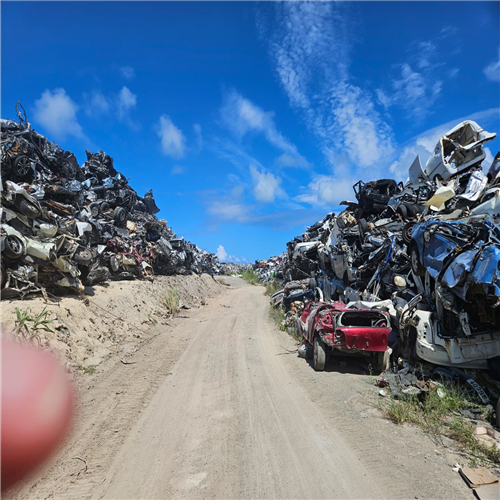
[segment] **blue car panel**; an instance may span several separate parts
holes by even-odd
[[[434,279],[438,280],[449,288],[461,299],[466,300],[467,291],[473,285],[479,284],[483,286],[486,294],[500,296],[500,289],[496,282],[499,276],[500,254],[500,228],[490,220],[486,220],[467,224],[461,221],[446,222],[439,220],[431,220],[413,226],[412,239],[418,250],[420,261]]]

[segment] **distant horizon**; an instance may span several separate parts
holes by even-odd
[[[115,168],[125,175],[140,196],[152,188],[160,214],[178,235],[219,256],[221,261],[250,263],[281,254],[289,241],[330,212],[343,210],[339,201],[355,199],[352,184],[386,177],[404,181],[417,154],[424,166],[439,137],[465,119],[472,119],[486,130],[497,133],[497,138],[486,145],[486,169],[500,147],[500,3],[492,2],[436,2],[290,2],[286,3],[220,2],[104,2],[2,2],[2,118],[16,119],[14,104],[20,100],[34,129],[76,156],[81,166],[86,159],[85,150],[102,150],[114,158]]]

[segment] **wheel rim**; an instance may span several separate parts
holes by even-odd
[[[21,252],[21,246],[19,241],[16,240],[18,239],[12,238],[9,239],[9,244],[12,251],[16,254],[20,254]]]
[[[31,166],[31,163],[28,157],[21,157],[17,163],[17,170],[18,174],[22,176],[26,175],[29,171]]]
[[[406,243],[410,243],[411,241],[412,229],[413,231],[414,224],[406,226],[405,226],[402,233],[403,239]]]

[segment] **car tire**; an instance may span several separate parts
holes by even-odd
[[[409,222],[403,227],[402,232],[402,237],[404,241],[407,245],[411,243],[412,237],[412,232],[414,225],[415,227],[415,222]]]
[[[0,286],[3,290],[5,284],[6,284],[7,279],[7,275],[5,271],[5,269],[3,265],[0,265],[0,276],[1,286]]]
[[[410,260],[411,268],[412,270],[415,275],[420,277],[425,275],[425,269],[423,265],[421,264],[419,255],[418,250],[416,245],[412,245],[410,249]]]
[[[92,217],[95,218],[99,216],[100,212],[100,207],[99,203],[93,202],[88,207]]]
[[[383,352],[377,352],[374,354],[373,367],[376,373],[380,373],[386,370],[389,362],[389,354],[387,350]]]
[[[120,268],[120,265],[116,256],[115,255],[111,255],[109,261],[109,265],[110,269],[114,272],[118,272]]]
[[[31,171],[32,173],[31,161],[29,157],[25,155],[19,155],[14,159],[13,164],[13,173],[22,178],[26,177]]]
[[[116,207],[114,211],[113,217],[118,226],[122,226],[126,223],[127,215],[127,214],[126,210],[122,207]]]
[[[17,204],[19,211],[24,215],[29,218],[34,219],[40,216],[40,212],[38,208],[32,203],[31,203],[24,198],[21,198],[21,199]]]
[[[24,252],[24,244],[21,239],[14,235],[7,235],[5,239],[5,247],[3,251],[6,257],[13,259],[16,259],[22,256]]]
[[[315,371],[322,371],[325,369],[326,359],[326,351],[324,342],[318,337],[315,337],[314,342],[313,363],[313,367]]]
[[[401,205],[398,206],[396,213],[400,215],[403,220],[406,220],[408,216],[408,212],[406,206],[401,204]]]
[[[110,207],[109,203],[105,202],[104,202],[100,205],[100,209],[101,213],[109,209]]]
[[[72,260],[73,260],[78,263],[85,266],[89,265],[92,261],[92,252],[87,248],[81,248],[77,250],[73,256]]]

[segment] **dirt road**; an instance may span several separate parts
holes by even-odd
[[[449,466],[458,457],[434,444],[417,429],[397,426],[383,419],[376,407],[376,391],[367,376],[360,374],[357,362],[350,362],[341,372],[334,365],[325,373],[315,373],[307,362],[289,351],[296,347],[287,335],[276,330],[268,315],[268,302],[261,287],[250,286],[232,278],[232,286],[206,307],[187,311],[188,318],[179,318],[167,329],[163,326],[149,342],[126,360],[99,369],[81,395],[79,419],[72,435],[56,458],[13,494],[18,498],[149,498],[344,498],[472,498],[471,493]]]

